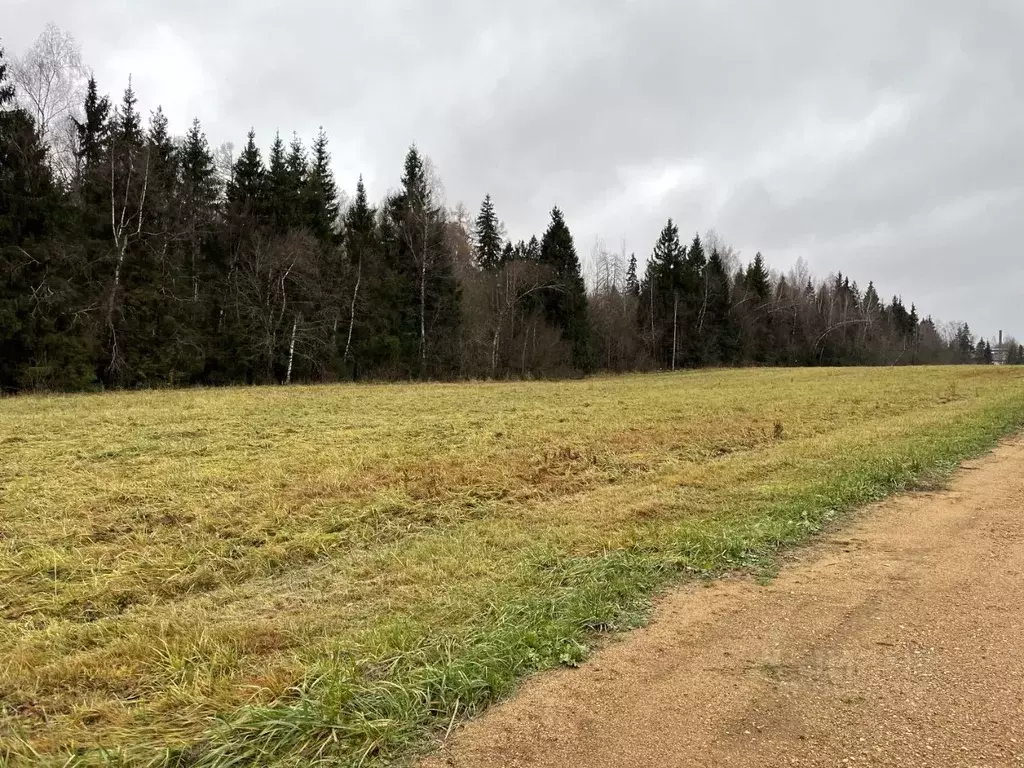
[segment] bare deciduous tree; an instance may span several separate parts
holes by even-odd
[[[57,173],[65,179],[69,178],[74,166],[75,121],[78,117],[84,99],[88,72],[83,63],[80,47],[73,36],[50,22],[33,44],[22,56],[14,58],[11,63],[11,77],[16,86],[18,102],[33,118],[40,134],[49,151],[50,161]]]

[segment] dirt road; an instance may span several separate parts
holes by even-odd
[[[1018,438],[959,471],[949,491],[900,497],[859,512],[838,532],[797,553],[768,587],[742,578],[683,588],[662,601],[651,625],[606,648],[580,669],[553,672],[529,682],[518,696],[454,733],[429,768],[499,766],[564,768],[726,766],[767,768],[771,766],[1024,766],[1024,439]]]

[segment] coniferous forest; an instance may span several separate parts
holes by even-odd
[[[594,372],[751,365],[874,365],[994,362],[992,344],[975,338],[966,324],[939,327],[901,297],[887,298],[841,274],[816,282],[803,268],[773,274],[761,254],[744,264],[717,234],[684,238],[671,219],[641,258],[596,251],[586,278],[568,220],[556,206],[538,235],[511,243],[505,236],[495,201],[485,196],[476,216],[446,205],[429,160],[413,145],[404,158],[395,192],[371,201],[360,178],[351,196],[341,193],[331,168],[328,138],[322,130],[307,144],[300,138],[247,136],[237,154],[212,149],[198,119],[179,137],[159,109],[143,120],[131,85],[114,100],[91,78],[80,102],[49,113],[31,91],[31,77],[18,81],[0,51],[0,391],[46,390],[390,379],[436,379],[570,376]],[[1011,341],[1004,362],[1024,363],[1024,348]],[[260,140],[273,138],[264,154]]]

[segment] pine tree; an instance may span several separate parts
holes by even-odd
[[[982,363],[986,365],[992,365],[994,361],[994,357],[992,348],[989,341],[986,340],[984,343],[984,347],[982,355]]]
[[[500,265],[502,261],[502,238],[499,221],[491,198],[489,194],[484,197],[474,228],[474,243],[477,266],[486,271],[495,271]]]
[[[571,345],[573,365],[578,370],[589,371],[592,366],[588,304],[585,285],[573,239],[560,208],[554,207],[551,213],[551,221],[541,241],[539,262],[550,269],[558,286],[547,291],[545,297],[545,309],[549,322],[563,333],[563,338]]]

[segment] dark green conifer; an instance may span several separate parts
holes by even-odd
[[[551,220],[540,244],[540,263],[550,268],[557,282],[557,287],[547,292],[545,306],[549,322],[561,330],[571,347],[574,367],[582,371],[589,371],[592,366],[588,303],[581,267],[571,233],[559,208],[555,207],[551,213]]]
[[[477,266],[487,271],[494,271],[499,267],[502,261],[502,238],[499,223],[492,200],[488,193],[482,202],[480,212],[477,217],[473,234]]]

